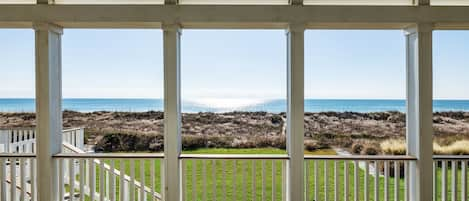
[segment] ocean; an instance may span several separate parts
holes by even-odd
[[[163,101],[160,99],[64,99],[62,106],[64,110],[71,110],[83,112],[104,111],[121,111],[128,112],[159,111],[163,110]],[[193,101],[183,101],[182,106],[182,112],[192,113],[201,112],[218,112],[241,111],[264,111],[277,113],[286,111],[286,100],[277,100],[253,101],[230,99],[231,100],[219,99],[208,101],[201,100]],[[360,112],[405,111],[405,100],[356,100],[336,99],[332,100],[320,99],[305,99],[305,112],[316,112],[333,111],[340,112],[347,111]],[[35,103],[34,99],[5,99],[0,99],[0,112],[34,112],[35,108]],[[469,100],[434,100],[433,104],[434,111],[469,111]]]

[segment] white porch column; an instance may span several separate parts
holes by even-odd
[[[433,153],[432,142],[433,135],[432,122],[432,28],[432,24],[419,24],[405,30],[406,35],[407,51],[407,113],[406,117],[407,129],[407,146],[408,154],[416,157],[418,161],[410,163],[410,182],[409,189],[411,201],[432,201],[433,188],[432,169],[432,157]]]
[[[177,24],[163,24],[164,62],[164,141],[165,164],[164,169],[164,181],[165,189],[164,196],[166,201],[179,201],[181,196],[181,175],[179,161],[179,157],[181,150],[181,116],[180,85],[180,26]]]
[[[304,200],[304,128],[304,31],[305,29],[303,25],[290,25],[290,26],[287,32],[287,131],[287,150],[290,157],[290,160],[287,166],[287,200],[292,201],[300,201]]]
[[[61,98],[62,100],[61,85],[62,80],[61,73],[61,42],[62,28],[52,24],[46,23],[34,23],[35,35],[36,75],[36,114],[37,124],[36,129],[37,133],[36,137],[37,143],[37,188],[39,201],[53,201],[58,199],[56,191],[57,183],[57,169],[52,157],[53,155],[61,152],[62,148],[61,144],[62,140],[62,127]]]

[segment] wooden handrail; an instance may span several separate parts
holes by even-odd
[[[0,158],[36,158],[36,155],[32,153],[0,153]]]
[[[161,153],[59,153],[61,154],[56,154],[52,157],[55,158],[62,158],[71,159],[69,158],[78,159],[130,159],[161,159],[165,156]]]
[[[433,155],[433,160],[469,160],[469,155]]]
[[[262,160],[288,160],[289,156],[285,154],[181,154],[179,158],[182,159],[230,159],[235,160],[237,159],[242,160],[244,159],[249,160],[257,160],[255,159]]]
[[[331,155],[305,155],[305,160],[352,160],[369,161],[373,161],[377,160],[382,161],[412,161],[417,160],[417,158],[413,156],[401,155],[351,155],[347,156]]]

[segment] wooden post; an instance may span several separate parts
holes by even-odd
[[[36,68],[36,105],[37,133],[36,137],[37,143],[37,173],[38,201],[51,201],[60,200],[57,196],[57,168],[52,157],[53,155],[61,152],[62,148],[61,144],[62,140],[62,120],[61,103],[62,99],[61,86],[62,79],[61,74],[61,41],[62,29],[54,24],[42,23],[34,23],[35,34]]]
[[[180,26],[175,23],[171,24],[163,24],[164,70],[164,150],[165,156],[164,171],[164,182],[165,186],[164,197],[166,201],[179,201],[181,197],[181,173],[179,161],[179,157],[181,150],[181,112],[180,108],[181,104],[180,97]]]
[[[299,201],[304,200],[304,128],[304,32],[305,28],[304,25],[296,24],[289,26],[287,33],[287,131],[287,148],[290,159],[287,166],[287,201]]]
[[[432,200],[433,180],[432,181],[433,171],[433,161],[432,157],[433,153],[432,140],[433,136],[432,119],[432,24],[419,24],[406,30],[407,78],[407,113],[406,117],[407,154],[417,157],[417,161],[411,161],[409,170],[410,176],[409,184],[410,200],[415,201],[427,201]]]

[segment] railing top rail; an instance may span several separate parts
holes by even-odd
[[[0,153],[0,158],[35,158],[36,156],[35,154],[31,153]]]
[[[378,160],[382,161],[386,161],[390,160],[395,161],[408,161],[417,160],[417,158],[413,156],[401,155],[351,155],[347,156],[333,155],[305,155],[304,159],[307,160],[351,160],[372,161]]]
[[[181,154],[179,158],[182,159],[229,159],[236,160],[234,159],[244,160],[242,159],[249,160],[256,160],[254,159],[263,160],[288,160],[289,156],[285,154]]]
[[[84,159],[103,159],[107,158],[112,159],[155,159],[164,158],[164,154],[162,153],[61,153],[53,156],[55,158],[63,158]]]
[[[14,131],[19,130],[34,130],[37,128],[33,127],[16,127],[12,128],[0,128],[0,131],[9,131],[16,130]],[[67,132],[77,130],[84,129],[81,127],[76,127],[72,128],[68,128],[61,131],[63,132]]]
[[[84,129],[80,127],[76,127],[74,128],[70,128],[62,130],[62,132],[66,132],[78,130],[82,129]]]
[[[0,128],[0,131],[4,131],[19,130],[35,130],[35,127],[14,127],[12,128]]]
[[[433,155],[433,159],[436,160],[469,160],[469,155]]]

